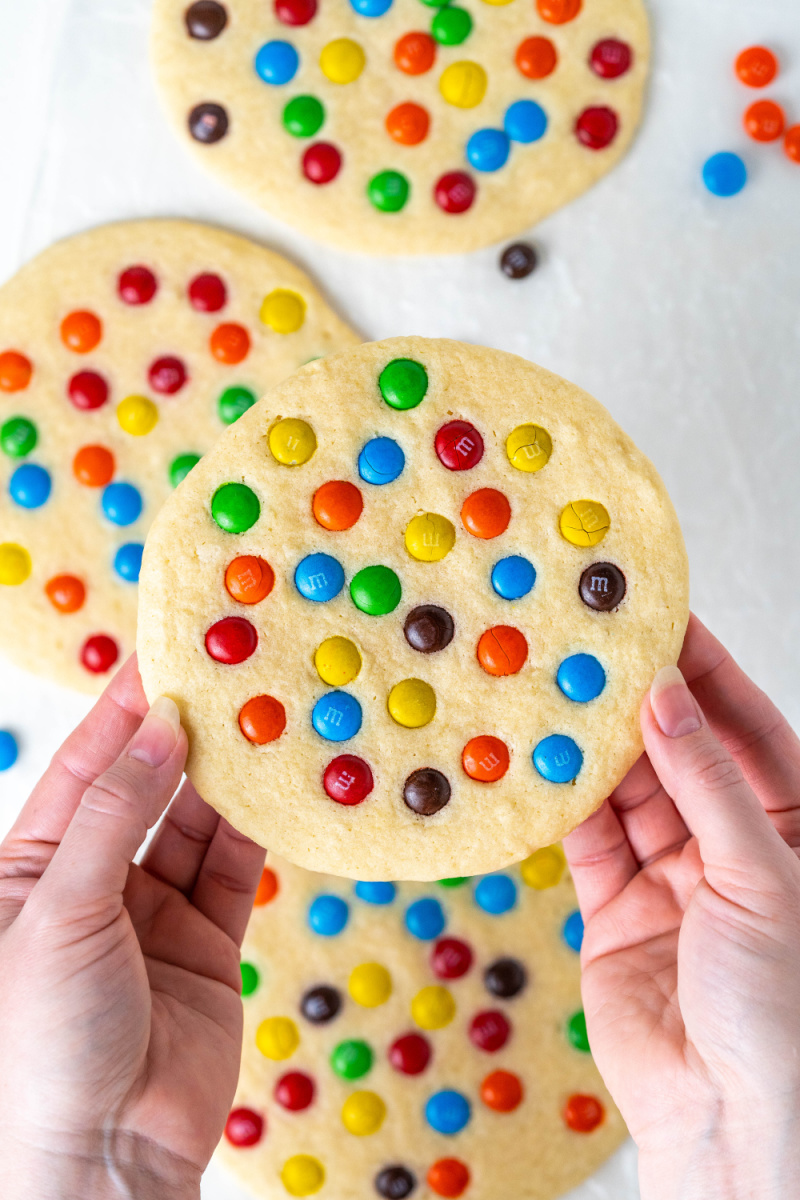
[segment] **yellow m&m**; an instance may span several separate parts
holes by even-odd
[[[319,1191],[325,1182],[325,1171],[321,1162],[315,1157],[300,1154],[289,1158],[285,1163],[281,1171],[280,1178],[287,1192],[291,1195],[297,1197],[303,1197],[311,1195]]]
[[[610,527],[610,516],[604,506],[599,502],[587,500],[579,500],[565,507],[560,516],[560,531],[566,540],[577,547],[591,547],[600,543]]]
[[[134,436],[143,436],[150,432],[158,422],[158,410],[156,405],[146,397],[139,395],[131,395],[122,400],[117,407],[117,416],[119,424],[124,431]]]
[[[346,685],[357,677],[361,669],[362,662],[360,653],[353,642],[343,636],[333,636],[323,641],[317,648],[314,658],[315,666],[320,677],[325,683],[335,687],[340,687]]]
[[[0,548],[0,585],[15,586],[22,584],[30,575],[32,568],[32,562],[29,552],[23,547],[14,543],[1,543]]]
[[[288,1059],[298,1047],[300,1040],[300,1036],[294,1021],[285,1017],[273,1017],[264,1020],[258,1027],[256,1034],[256,1044],[261,1053],[267,1058],[278,1061]]]
[[[351,972],[348,988],[352,999],[361,1006],[370,1008],[377,1007],[386,1002],[391,994],[392,988],[392,983],[389,971],[380,964],[371,962],[359,965]]]
[[[441,95],[451,105],[462,108],[472,108],[480,104],[484,97],[487,86],[487,76],[485,70],[477,63],[463,59],[448,66],[441,75],[439,85]]]
[[[306,311],[306,301],[297,293],[287,289],[275,289],[264,298],[260,311],[260,318],[263,324],[267,325],[279,334],[287,334],[292,333],[300,329],[304,323]]]
[[[324,46],[320,55],[320,66],[325,76],[332,82],[343,85],[355,81],[363,71],[366,61],[364,51],[358,43],[348,38],[338,38]]]
[[[277,422],[269,432],[268,445],[273,456],[279,463],[289,466],[303,465],[312,457],[317,447],[316,435],[309,423],[297,418],[286,418]]]
[[[420,1028],[430,1031],[442,1028],[451,1022],[455,1016],[456,1006],[454,999],[448,989],[440,986],[432,985],[422,989],[412,1000],[411,1009],[412,1018]]]
[[[386,1107],[384,1102],[376,1093],[362,1089],[351,1094],[345,1102],[342,1109],[342,1121],[346,1129],[351,1133],[358,1136],[365,1136],[376,1132],[382,1125],[386,1115]]]
[[[432,513],[424,513],[414,517],[406,528],[405,537],[405,545],[410,555],[419,561],[430,562],[440,561],[449,553],[455,543],[455,527],[446,517]]]
[[[527,886],[539,890],[544,890],[557,885],[560,881],[564,872],[566,861],[563,851],[557,844],[538,850],[521,863],[520,870],[523,881]]]
[[[395,685],[389,694],[388,703],[389,712],[395,722],[407,728],[419,728],[431,722],[436,712],[436,695],[434,689],[425,681],[415,678],[409,678]]]
[[[509,436],[506,443],[506,450],[510,463],[518,470],[531,473],[542,469],[550,459],[552,452],[552,441],[547,431],[541,427],[534,424],[524,424],[515,428]]]

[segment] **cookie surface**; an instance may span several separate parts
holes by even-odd
[[[593,398],[555,375],[506,353],[445,341],[398,337],[312,363],[271,392],[227,433],[160,513],[147,540],[141,583],[139,663],[148,697],[166,692],[178,702],[190,742],[187,770],[198,789],[239,829],[300,865],[355,877],[425,879],[497,869],[557,839],[597,807],[641,752],[638,708],[657,668],[677,660],[688,617],[688,575],[684,546],[674,510],[654,468]]]
[[[354,884],[300,870],[270,856],[243,947],[244,1039],[242,1069],[235,1103],[218,1154],[249,1189],[266,1200],[312,1194],[344,1200],[456,1197],[490,1200],[506,1194],[518,1200],[553,1200],[591,1174],[623,1140],[626,1129],[591,1060],[581,1005],[579,958],[582,924],[561,848],[553,845],[500,875],[435,884]]]
[[[307,277],[284,259],[245,239],[194,223],[164,220],[128,222],[102,227],[54,245],[28,264],[0,290],[0,648],[24,666],[82,691],[100,691],[134,647],[139,569],[145,534],[158,507],[217,438],[262,392],[309,359],[358,341],[331,310]]]
[[[313,236],[350,249],[377,254],[460,253],[518,234],[586,190],[617,163],[630,144],[640,117],[649,59],[648,24],[642,0],[467,0],[442,7],[420,0],[227,0],[223,3],[155,0],[151,51],[164,102],[180,137],[208,168],[269,211]]]

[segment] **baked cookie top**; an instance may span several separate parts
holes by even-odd
[[[429,884],[351,883],[301,870],[270,856],[243,947],[244,1043],[239,1087],[218,1154],[254,1194],[269,1200],[316,1195],[322,1200],[425,1200],[463,1196],[465,1200],[553,1200],[589,1176],[625,1138],[625,1127],[592,1062],[581,1003],[579,955],[583,926],[560,846],[551,846],[501,874]]]
[[[306,361],[359,340],[330,309],[306,275],[283,258],[246,239],[202,225],[173,219],[114,223],[62,241],[43,252],[0,289],[0,648],[24,666],[82,691],[99,691],[134,647],[138,577],[145,534],[158,507],[226,428],[264,391]]]
[[[674,510],[655,470],[598,402],[573,385],[513,355],[454,342],[405,337],[366,345],[307,366],[272,391],[223,436],[157,516],[146,545],[140,591],[139,662],[147,694],[174,696],[190,736],[188,772],[202,795],[240,829],[298,864],[356,878],[421,880],[497,869],[562,836],[601,804],[641,752],[638,708],[657,668],[677,660],[688,617],[688,563]]]
[[[163,100],[181,138],[207,167],[272,213],[310,235],[353,250],[377,254],[455,253],[475,249],[522,231],[582,193],[615,166],[630,145],[640,117],[649,59],[648,23],[642,0],[468,0],[441,6],[426,0],[228,0],[155,0],[151,52]]]

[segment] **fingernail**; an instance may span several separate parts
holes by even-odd
[[[180,732],[180,715],[177,706],[173,700],[162,695],[153,703],[133,739],[128,751],[128,756],[154,768],[162,765],[174,750]]]
[[[679,669],[675,666],[667,666],[658,671],[650,688],[650,701],[652,712],[661,731],[670,738],[681,738],[697,731],[702,723],[700,711]]]

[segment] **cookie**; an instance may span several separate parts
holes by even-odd
[[[279,386],[229,430],[160,513],[147,540],[142,577],[139,637],[140,667],[148,696],[174,696],[190,736],[188,772],[201,793],[238,828],[299,865],[357,878],[421,880],[494,870],[558,839],[601,804],[642,751],[638,706],[658,667],[677,661],[688,617],[688,574],[684,545],[673,507],[652,465],[593,398],[560,378],[513,355],[454,342],[408,337],[370,344],[309,365]]]
[[[640,117],[649,61],[649,32],[643,0],[467,0],[442,6],[427,0],[275,0],[269,4],[248,0],[155,0],[151,51],[162,97],[181,139],[209,169],[273,214],[311,235],[348,249],[376,254],[457,253],[516,235],[585,191],[616,165],[630,145]]]
[[[579,957],[582,923],[560,846],[551,846],[502,874],[430,884],[355,883],[307,872],[270,857],[244,944],[242,970],[245,1027],[241,1077],[219,1155],[254,1195],[271,1200],[313,1195],[341,1200],[434,1200],[438,1197],[491,1200],[505,1194],[519,1200],[553,1200],[590,1175],[622,1142],[626,1129],[591,1059],[581,1003]]]
[[[305,275],[282,258],[245,239],[187,221],[134,221],[103,227],[58,243],[34,259],[0,290],[0,647],[23,666],[83,691],[99,691],[134,647],[138,580],[144,538],[157,509],[220,435],[260,394],[309,359],[358,341],[334,314]]]

